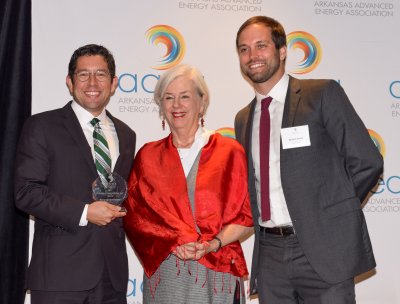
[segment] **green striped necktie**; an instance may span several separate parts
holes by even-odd
[[[110,180],[111,168],[111,157],[109,147],[107,141],[103,132],[100,126],[100,120],[97,118],[93,118],[90,122],[94,128],[93,134],[95,157],[95,163],[97,171],[102,182],[105,188],[107,187]]]

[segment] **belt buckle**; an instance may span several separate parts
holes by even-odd
[[[284,236],[283,229],[283,227],[277,227],[279,230],[279,234],[282,236]]]

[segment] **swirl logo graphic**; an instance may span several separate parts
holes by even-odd
[[[217,129],[215,132],[219,133],[224,136],[227,137],[234,139],[235,139],[235,132],[233,128],[226,127],[222,127],[224,128]]]
[[[174,28],[170,26],[166,25],[155,25],[147,30],[146,35],[148,41],[154,45],[163,44],[166,48],[166,53],[159,60],[159,64],[151,68],[159,70],[165,70],[170,68],[176,65],[183,59],[185,52],[186,48],[184,40],[182,35]]]
[[[383,140],[381,136],[376,132],[370,129],[368,129],[368,132],[372,140],[376,146],[383,157],[385,157],[386,152],[386,148]]]
[[[296,74],[302,74],[309,73],[317,67],[320,62],[322,54],[322,50],[320,45],[318,41],[315,37],[308,33],[303,31],[295,31],[287,35],[287,42],[288,50],[295,51],[293,50],[299,49],[303,52],[304,56],[301,60],[297,62],[297,68],[290,72]]]

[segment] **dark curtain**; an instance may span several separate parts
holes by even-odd
[[[28,258],[29,217],[15,208],[13,193],[13,163],[19,134],[24,121],[31,113],[31,0],[0,0],[0,7],[0,303],[9,304],[23,304],[25,296],[24,288]]]

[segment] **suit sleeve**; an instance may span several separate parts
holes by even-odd
[[[15,169],[15,201],[18,208],[40,220],[59,228],[73,232],[79,228],[79,223],[84,207],[85,203],[63,194],[56,193],[50,190],[49,183],[49,176],[52,169],[49,151],[49,145],[55,145],[55,143],[50,143],[45,133],[47,126],[38,117],[32,116],[25,124],[20,138],[16,156]]]
[[[323,117],[326,128],[330,136],[337,148],[339,152],[345,159],[346,170],[351,178],[357,195],[361,202],[366,198],[369,192],[376,184],[383,170],[383,160],[381,155],[371,139],[365,126],[353,107],[343,89],[336,81],[330,81],[325,89],[323,99]]]
[[[245,128],[245,122],[244,124],[245,118],[242,116],[246,115],[244,114],[244,110],[241,110],[236,116],[234,122],[235,137],[238,142],[245,148],[245,141],[244,136],[245,136],[244,132]]]

